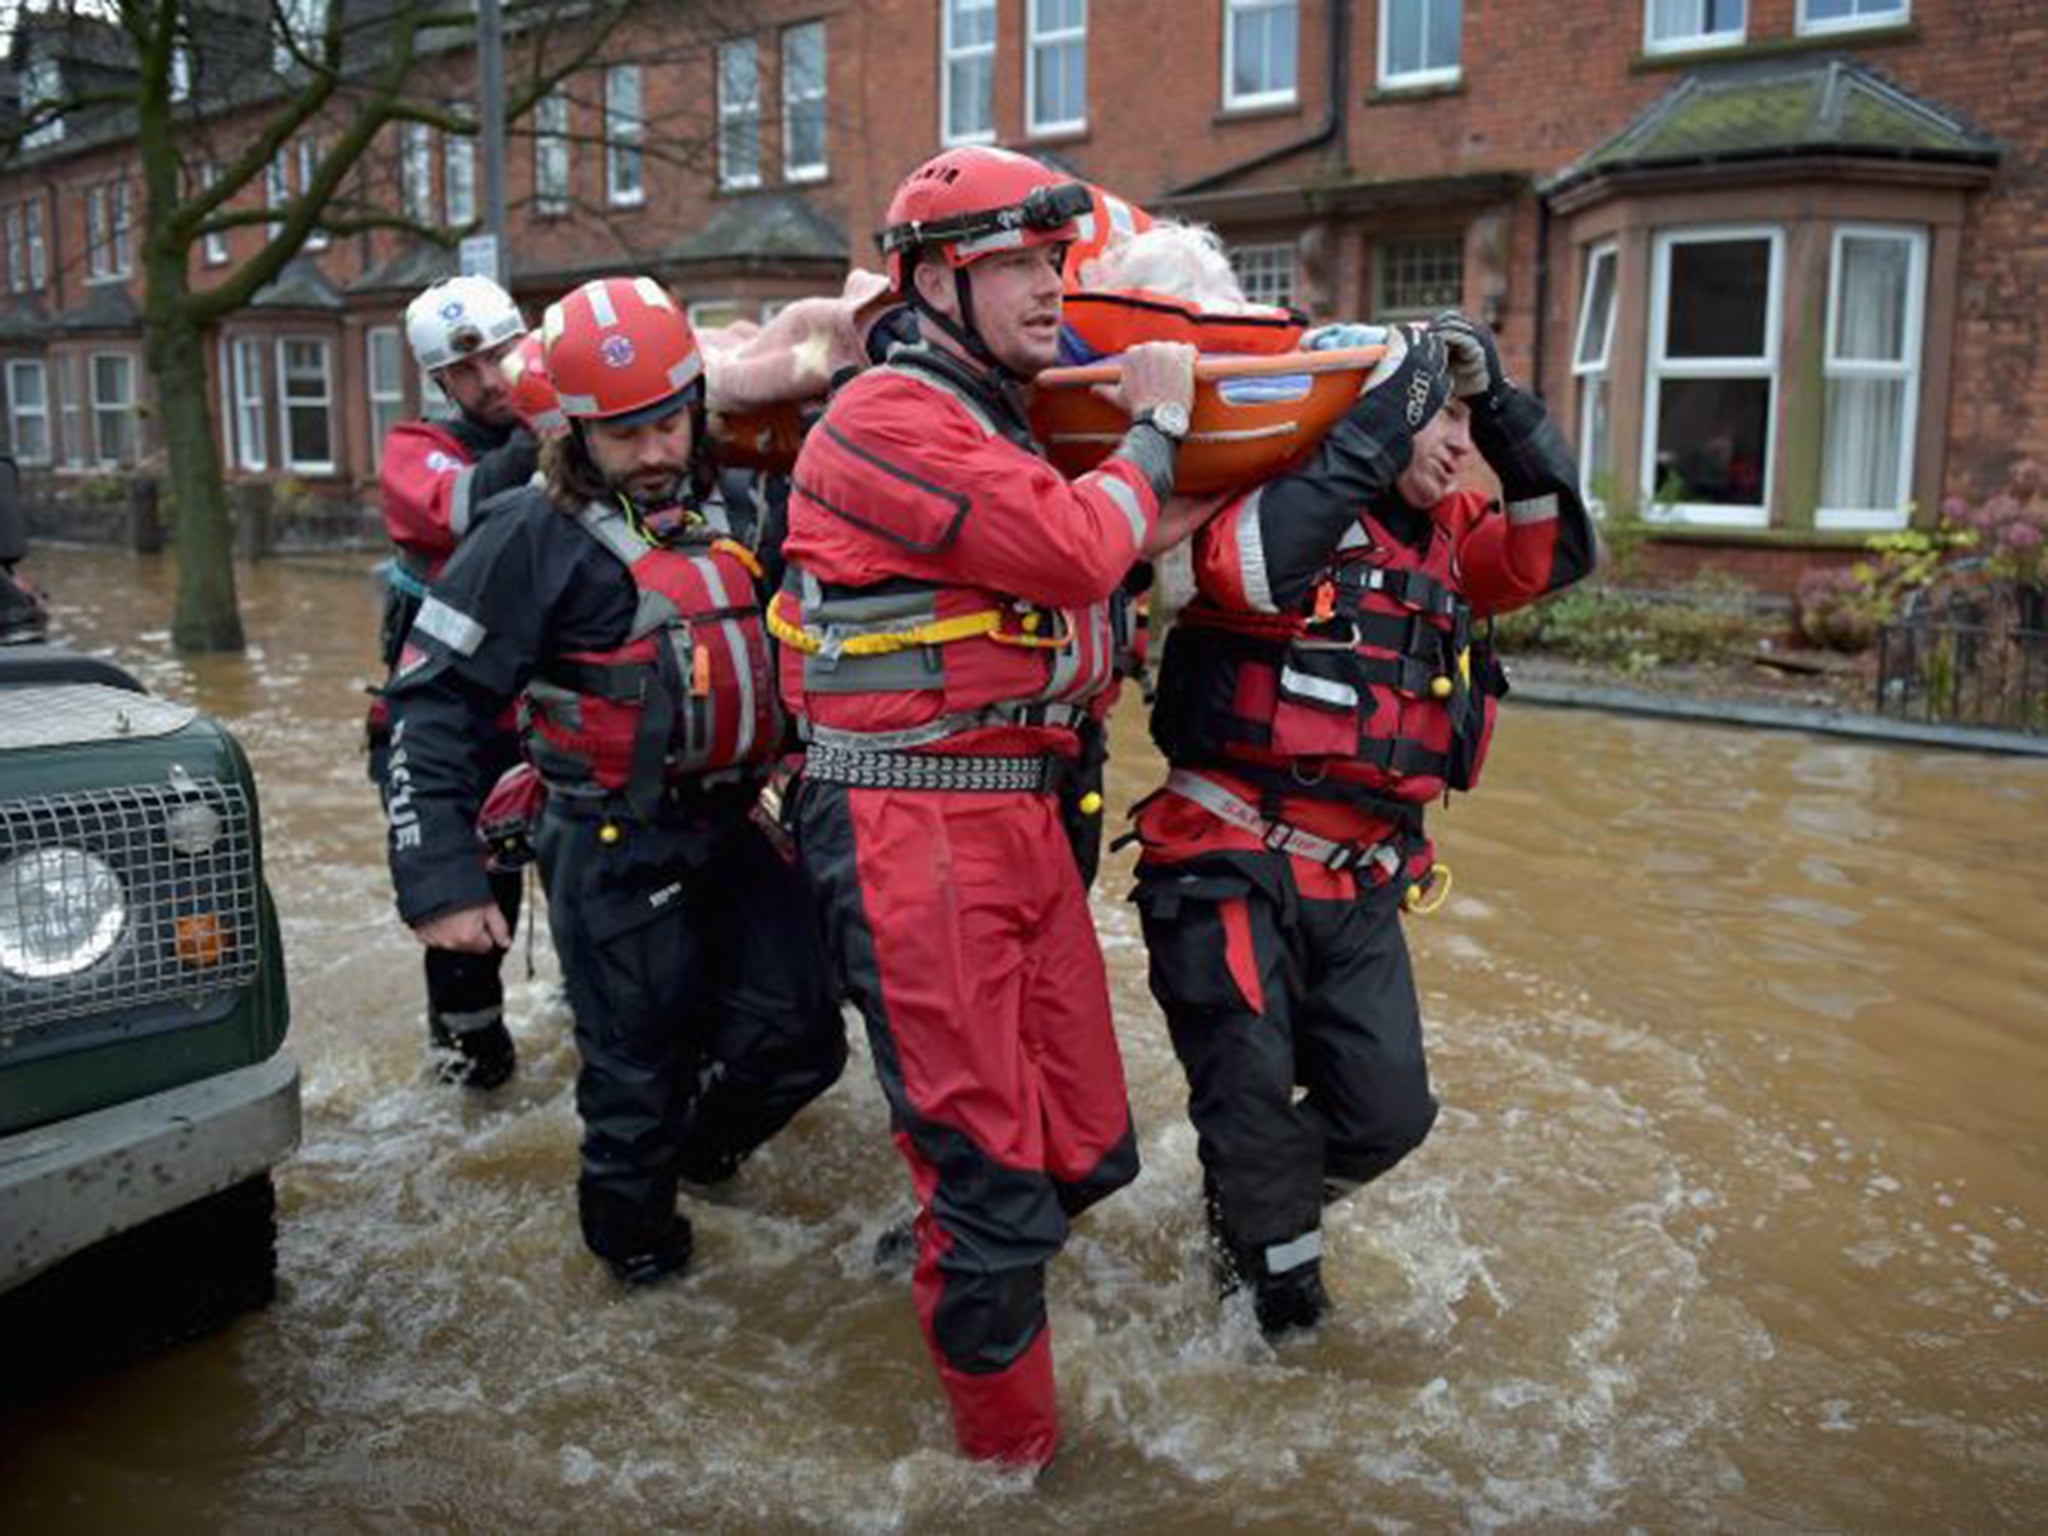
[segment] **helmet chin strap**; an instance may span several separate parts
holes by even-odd
[[[954,289],[961,318],[957,322],[929,303],[913,281],[910,296],[912,307],[961,347],[971,357],[1005,380],[1022,380],[995,357],[980,334],[974,320],[972,289],[969,268],[953,268]]]

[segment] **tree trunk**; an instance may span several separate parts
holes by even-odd
[[[173,630],[174,645],[184,652],[241,650],[245,643],[235,584],[231,520],[212,423],[207,407],[209,394],[202,335],[195,323],[174,311],[162,325],[152,323],[149,348],[176,512],[176,538],[179,579]]]

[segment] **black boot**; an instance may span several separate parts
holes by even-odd
[[[1212,1275],[1219,1298],[1228,1297],[1245,1285],[1250,1284],[1255,1317],[1262,1334],[1270,1341],[1315,1330],[1328,1308],[1330,1301],[1321,1280],[1319,1252],[1314,1251],[1275,1274],[1269,1267],[1268,1258],[1275,1248],[1294,1244],[1256,1246],[1234,1242],[1226,1233],[1219,1196],[1214,1182],[1204,1175],[1204,1206]]]
[[[585,1179],[578,1186],[579,1216],[586,1247],[607,1263],[616,1279],[634,1287],[653,1283],[685,1268],[693,1251],[693,1233],[689,1220],[673,1210],[673,1195],[649,1210]]]
[[[907,1277],[913,1271],[917,1256],[917,1242],[914,1214],[891,1223],[876,1239],[872,1254],[872,1266],[879,1275],[893,1279]]]
[[[496,1089],[512,1076],[516,1065],[515,1044],[501,1017],[493,1018],[480,1027],[459,1032],[449,1027],[439,1014],[430,1014],[429,1025],[435,1074],[438,1082],[480,1090]]]

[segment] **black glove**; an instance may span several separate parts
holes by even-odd
[[[1460,399],[1472,402],[1475,408],[1497,413],[1504,397],[1513,387],[1502,365],[1495,336],[1488,326],[1453,309],[1440,312],[1431,323],[1432,331],[1441,338],[1448,353],[1453,393]]]
[[[1361,431],[1393,462],[1396,471],[1405,467],[1412,453],[1412,437],[1438,413],[1448,397],[1450,385],[1449,363],[1444,341],[1428,326],[1417,322],[1389,327],[1386,355],[1368,378],[1346,422]]]

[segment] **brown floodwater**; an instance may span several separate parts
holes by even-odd
[[[511,962],[521,1076],[485,1101],[425,1081],[417,951],[390,911],[376,805],[356,746],[375,623],[366,560],[244,568],[247,654],[187,662],[169,652],[170,567],[115,552],[44,550],[33,561],[69,636],[232,720],[256,763],[306,1084],[306,1145],[281,1173],[281,1294],[225,1333],[0,1413],[0,1530],[47,1535],[136,1531],[1251,1532],[1529,1529],[1994,1531],[2048,1526],[2048,764],[1509,706],[1483,789],[1435,818],[1456,891],[1441,913],[1411,923],[1443,1120],[1411,1161],[1334,1213],[1327,1244],[1336,1319],[1314,1340],[1275,1351],[1205,1287],[1184,1089],[1151,999],[1121,859],[1096,891],[1146,1166],[1139,1182],[1085,1219],[1052,1275],[1051,1305],[1069,1447],[1035,1488],[959,1462],[902,1285],[870,1272],[870,1244],[907,1198],[861,1043],[846,1080],[760,1155],[720,1204],[695,1207],[700,1257],[681,1284],[623,1295],[582,1252],[573,1219],[574,1063],[545,938]],[[1119,813],[1158,772],[1136,716],[1125,712],[1111,804]]]

